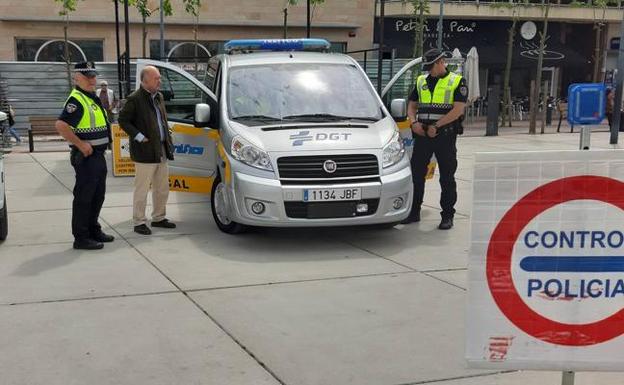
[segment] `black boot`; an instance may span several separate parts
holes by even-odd
[[[101,249],[104,247],[103,243],[90,239],[86,238],[88,239],[82,239],[78,240],[78,239],[74,241],[73,246],[74,249],[89,250],[96,250]]]
[[[442,219],[438,227],[438,229],[443,230],[448,230],[452,228],[453,226],[453,218],[451,217],[449,218],[442,218]]]
[[[104,243],[113,242],[115,238],[111,235],[103,233],[105,232],[99,231],[101,232],[96,233],[91,236],[91,239],[95,240],[95,241]]]
[[[420,220],[420,208],[416,209],[412,209],[412,210],[407,218],[400,222],[402,224],[409,224],[415,222],[419,222]]]

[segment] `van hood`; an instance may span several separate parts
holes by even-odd
[[[279,125],[250,127],[234,122],[230,122],[231,126],[236,133],[260,148],[268,152],[315,151],[333,151],[367,149],[380,149],[390,141],[397,130],[395,122],[392,118],[388,117],[376,122],[367,122],[353,121],[322,123],[300,123]]]

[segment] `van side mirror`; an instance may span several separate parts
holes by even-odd
[[[392,99],[390,108],[391,116],[397,121],[403,121],[407,119],[407,103],[405,99]]]
[[[210,123],[211,117],[211,109],[209,105],[204,103],[200,103],[195,105],[194,124],[195,127],[208,127]]]

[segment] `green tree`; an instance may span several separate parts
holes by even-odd
[[[137,10],[141,16],[142,20],[142,56],[146,58],[146,45],[148,32],[147,31],[147,18],[151,17],[155,12],[160,10],[160,6],[153,8],[154,9],[149,8],[149,0],[120,0],[121,4],[127,1],[129,6],[134,6]],[[163,11],[165,16],[171,16],[173,12],[171,4],[171,0],[163,0]]]
[[[58,15],[63,17],[65,22],[64,27],[64,60],[66,64],[67,77],[69,90],[71,90],[73,86],[72,83],[70,65],[71,67],[71,59],[69,51],[68,29],[69,25],[69,20],[70,14],[76,10],[77,6],[79,0],[53,0],[57,3],[61,3],[61,9]]]
[[[541,82],[542,78],[543,58],[549,18],[549,13],[551,4],[549,0],[545,0],[543,5],[541,5],[543,12],[543,29],[539,32],[540,38],[540,43],[539,48],[535,86],[530,99],[530,111],[529,134],[536,134],[536,129],[537,111],[539,103],[538,99],[542,87]]]
[[[194,39],[194,46],[195,74],[197,77],[198,71],[198,34],[199,18],[201,7],[201,0],[183,0],[186,12],[194,17],[194,25],[193,29]]]
[[[294,6],[298,4],[300,0],[285,0],[283,11],[284,16],[283,33],[283,37],[286,38],[288,37],[288,10],[290,6]],[[313,19],[315,11],[317,6],[323,4],[326,0],[312,0],[310,2],[312,7],[311,12],[311,19]]]
[[[416,25],[414,30],[415,34],[413,53],[413,58],[421,57],[423,53],[424,39],[424,33],[426,26],[427,20],[426,15],[429,15],[430,11],[430,4],[429,0],[410,0],[413,7],[413,15],[416,20]]]
[[[519,10],[521,6],[526,6],[529,0],[516,0],[516,2],[510,0],[510,2],[496,3],[491,4],[491,7],[506,8],[511,12],[511,25],[508,31],[507,51],[503,85],[503,107],[501,113],[501,125],[504,125],[507,119],[510,128],[512,125],[512,118],[511,114],[512,108],[510,82],[512,62],[513,58],[513,50],[515,42],[515,37],[517,25],[519,18]]]

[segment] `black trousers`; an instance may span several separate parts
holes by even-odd
[[[78,149],[71,149],[71,163],[75,170],[76,174],[76,181],[73,192],[72,232],[76,240],[82,240],[90,237],[100,232],[101,228],[98,222],[99,214],[105,198],[107,167],[106,160],[104,156],[104,150],[96,150],[89,156],[84,158]]]
[[[414,134],[414,146],[411,163],[414,191],[412,213],[419,212],[423,201],[425,184],[425,179],[432,154],[435,154],[439,168],[441,192],[440,203],[442,210],[441,214],[442,218],[453,218],[455,211],[454,206],[457,200],[457,190],[455,178],[455,173],[457,169],[457,153],[456,144],[457,134],[453,132],[440,134],[433,138],[419,136]]]

